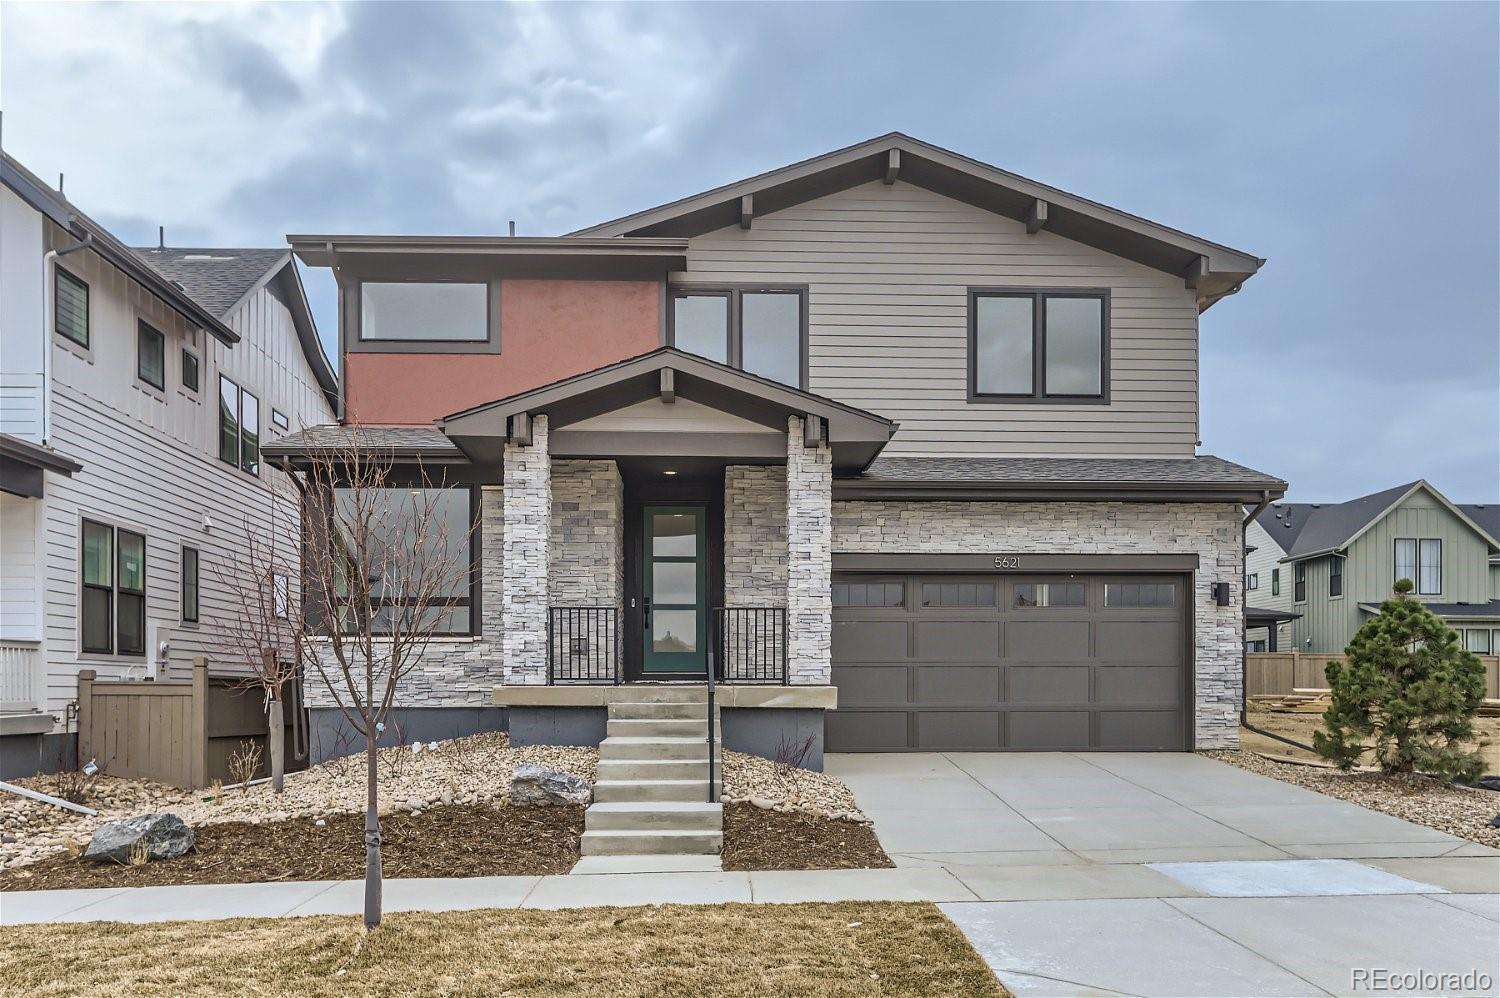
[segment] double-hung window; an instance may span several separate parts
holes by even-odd
[[[58,334],[86,349],[90,346],[89,307],[89,285],[61,267],[54,267],[54,328]]]
[[[228,378],[220,375],[219,437],[219,455],[221,460],[252,475],[259,474],[259,421],[257,397],[242,388]]]
[[[1415,584],[1417,580],[1417,540],[1413,538],[1395,538],[1394,543],[1394,566],[1393,581],[1408,580]]]
[[[793,387],[805,386],[806,327],[806,292],[796,288],[694,288],[675,288],[672,293],[671,344],[681,350]]]
[[[1442,567],[1442,539],[1423,538],[1418,541],[1418,565],[1417,592],[1422,595],[1439,595],[1443,590]]]
[[[1343,572],[1344,558],[1334,554],[1330,559],[1329,580],[1329,597],[1339,597],[1343,595]]]
[[[80,564],[81,590],[80,637],[84,653],[141,656],[145,654],[146,539],[142,534],[85,519],[82,524],[82,535]]]
[[[1294,566],[1294,602],[1306,602],[1306,562],[1297,562]]]
[[[143,382],[159,390],[165,390],[165,338],[164,334],[144,321],[138,321],[138,361],[137,376]]]
[[[1108,298],[1104,292],[996,290],[971,290],[969,300],[969,397],[977,401],[1105,401],[1108,372],[1107,356]]]

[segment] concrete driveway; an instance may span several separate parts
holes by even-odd
[[[942,904],[1010,989],[1019,995],[1135,994],[1140,995],[1380,994],[1378,972],[1474,973],[1469,979],[1422,980],[1395,993],[1499,994],[1500,853],[1458,838],[1191,754],[1080,753],[992,754],[829,755],[825,767],[850,785],[897,866],[942,868],[980,900]]]

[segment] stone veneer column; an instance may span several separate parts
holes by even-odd
[[[804,445],[803,418],[789,417],[786,476],[787,496],[786,538],[788,558],[787,589],[788,642],[790,683],[802,685],[826,685],[831,679],[831,562],[832,518],[832,455],[825,442],[810,450]]]
[[[552,495],[547,416],[532,417],[532,444],[526,447],[507,442],[503,451],[503,558],[500,599],[501,631],[505,682],[509,685],[545,685],[547,674],[547,626]]]

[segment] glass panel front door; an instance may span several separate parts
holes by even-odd
[[[706,511],[703,506],[647,506],[643,508],[644,568],[643,673],[700,673],[706,671],[707,651],[706,590],[707,586]]]

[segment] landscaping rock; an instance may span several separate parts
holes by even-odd
[[[1486,775],[1478,780],[1476,784],[1480,788],[1492,791],[1500,792],[1500,775]]]
[[[97,861],[129,862],[139,843],[146,843],[148,861],[178,858],[193,849],[196,837],[194,831],[173,813],[156,812],[107,823],[96,829],[84,854],[84,858]]]
[[[532,765],[516,766],[513,773],[509,798],[514,806],[588,805],[592,798],[592,788],[588,781],[573,774]]]

